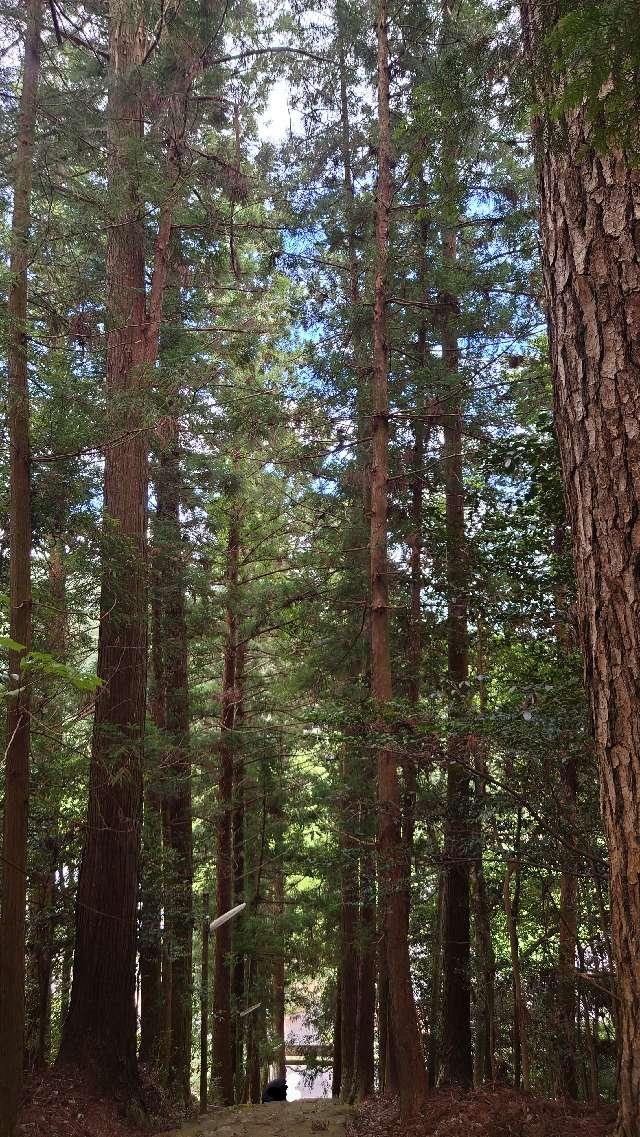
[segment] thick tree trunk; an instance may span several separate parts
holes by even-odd
[[[141,756],[144,727],[147,643],[146,580],[146,546],[148,481],[146,433],[142,427],[142,401],[146,388],[144,360],[145,294],[143,211],[131,165],[131,150],[141,144],[142,115],[136,87],[129,78],[142,57],[143,35],[140,12],[126,0],[112,0],[110,27],[111,78],[108,117],[110,201],[115,205],[109,232],[107,255],[107,390],[113,434],[118,434],[117,444],[107,448],[104,478],[105,555],[98,651],[98,672],[104,683],[96,703],[90,776],[88,824],[78,886],[74,972],[70,1011],[63,1032],[59,1061],[92,1069],[104,1084],[130,1092],[137,1089],[135,979],[140,826],[142,801]]]
[[[423,1107],[427,1094],[427,1080],[412,986],[407,933],[406,894],[402,887],[403,875],[400,796],[396,753],[385,737],[390,731],[384,717],[393,695],[390,653],[387,560],[389,409],[388,381],[389,351],[387,332],[387,289],[389,230],[392,190],[389,91],[389,51],[386,0],[380,0],[377,13],[378,68],[378,118],[379,132],[373,337],[371,518],[371,666],[373,699],[379,718],[377,726],[381,736],[378,767],[380,887],[384,909],[393,1046],[403,1060],[397,1063],[401,1116],[405,1119],[418,1113]]]
[[[237,700],[236,683],[237,641],[238,637],[237,602],[238,568],[240,547],[237,503],[231,504],[227,553],[227,629],[224,656],[222,690],[221,731],[219,751],[220,769],[218,787],[217,855],[216,860],[217,887],[216,894],[216,914],[220,915],[231,909],[233,896],[233,870],[232,825],[234,756],[233,733]],[[231,925],[229,921],[216,930],[213,1005],[213,1051],[212,1074],[222,1105],[233,1104],[233,1035],[231,1019]]]
[[[637,227],[640,174],[617,149],[603,154],[594,150],[582,107],[565,115],[553,140],[549,120],[535,123],[539,178],[543,264],[553,367],[556,423],[577,575],[579,624],[585,659],[585,673],[600,769],[602,811],[609,850],[614,958],[617,976],[620,1065],[618,1137],[637,1137],[640,1112],[640,954],[638,950],[640,847],[640,719],[637,712],[637,678],[640,673],[640,593],[637,580],[640,500],[638,301],[640,274]],[[526,45],[537,81],[537,98],[544,103],[552,72],[538,64],[537,53],[546,32],[566,5],[527,0],[521,4]]]
[[[31,507],[28,374],[27,361],[27,281],[31,195],[36,112],[40,69],[42,0],[30,0],[26,7],[27,18],[14,184],[8,307],[8,426],[10,457],[10,636],[21,647],[9,652],[9,676],[20,676],[22,655],[31,645]],[[28,681],[12,678],[8,703],[5,763],[3,840],[2,851],[2,917],[0,925],[0,1136],[9,1137],[14,1133],[22,1083],[24,1021],[26,876],[30,743],[30,693]]]

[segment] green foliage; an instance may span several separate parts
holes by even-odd
[[[571,4],[548,36],[547,50],[559,80],[555,112],[559,115],[584,103],[590,121],[594,143],[604,151],[613,146],[623,147],[636,162],[640,154],[638,82],[640,77],[640,34],[637,7],[633,0],[605,0],[595,3]]]

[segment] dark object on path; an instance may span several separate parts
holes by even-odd
[[[268,1083],[262,1095],[262,1103],[268,1103],[287,1100],[287,1084],[285,1078],[277,1078]]]

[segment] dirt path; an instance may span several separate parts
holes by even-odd
[[[317,1137],[344,1137],[347,1119],[352,1115],[349,1107],[329,1099],[318,1099],[254,1106],[244,1106],[218,1110],[175,1132],[171,1137]]]

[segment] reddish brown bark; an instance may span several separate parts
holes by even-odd
[[[9,686],[5,759],[2,861],[2,915],[0,929],[0,1135],[8,1137],[14,1133],[22,1083],[25,969],[25,924],[30,745],[30,686],[20,674],[23,652],[31,647],[31,510],[27,320],[29,241],[34,144],[40,63],[42,15],[42,0],[31,0],[26,7],[27,16],[14,183],[8,306],[8,425],[10,460],[10,637],[23,647],[9,652]]]
[[[105,554],[98,652],[98,672],[104,683],[96,703],[90,775],[88,822],[78,888],[74,972],[70,1009],[63,1032],[59,1062],[92,1067],[103,1082],[130,1090],[137,1086],[135,985],[137,900],[141,809],[141,756],[145,708],[147,618],[146,607],[147,443],[142,425],[140,401],[146,389],[144,360],[145,293],[143,212],[130,162],[131,150],[142,138],[142,116],[136,88],[128,79],[142,57],[142,28],[136,11],[124,0],[112,0],[110,27],[111,82],[108,110],[109,184],[114,211],[109,229],[107,253],[107,393],[113,433],[118,435],[118,444],[107,448],[104,477]]]
[[[235,688],[238,632],[237,611],[237,596],[239,553],[239,526],[237,504],[232,502],[229,520],[229,531],[227,551],[227,627],[224,656],[222,688],[221,731],[219,750],[219,761],[216,875],[216,913],[220,915],[232,908],[233,890],[232,816],[233,802],[233,731],[237,701]],[[231,1019],[231,925],[229,921],[216,930],[213,1003],[213,1049],[212,1074],[221,1102],[226,1105],[233,1104],[233,1035]]]
[[[389,249],[389,225],[392,195],[388,20],[386,0],[380,0],[376,18],[378,53],[378,123],[379,129],[373,336],[371,514],[371,660],[372,694],[378,717],[377,728],[381,737],[378,753],[378,778],[380,886],[384,910],[393,1046],[402,1059],[397,1065],[401,1116],[407,1118],[421,1111],[427,1096],[426,1074],[412,986],[407,934],[406,893],[402,886],[403,877],[400,797],[396,753],[385,739],[390,729],[384,716],[393,695],[389,637],[389,610],[387,568],[389,405],[388,385],[389,351],[387,333],[387,284]]]
[[[640,954],[638,950],[640,847],[640,722],[637,711],[640,664],[640,596],[637,583],[637,563],[640,546],[640,435],[638,431],[640,359],[638,337],[640,266],[637,221],[640,174],[619,150],[595,151],[582,107],[563,115],[553,136],[549,118],[541,116],[535,124],[540,199],[543,264],[554,381],[555,416],[577,577],[579,626],[585,661],[585,674],[600,770],[601,802],[610,860],[612,934],[617,980],[620,1057],[618,1137],[637,1137],[640,1112]],[[536,98],[541,104],[554,95],[552,70],[539,64],[537,49],[562,10],[560,5],[532,0],[521,4],[525,42],[536,81]]]

